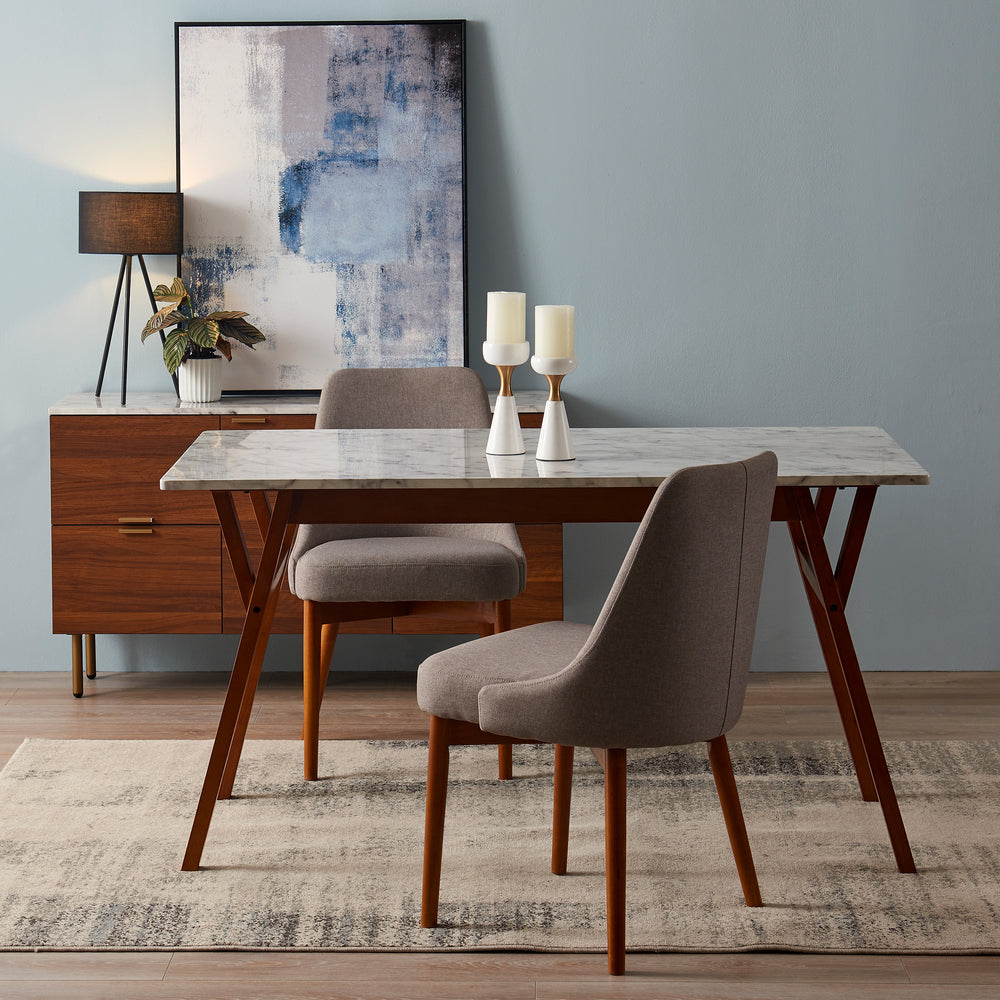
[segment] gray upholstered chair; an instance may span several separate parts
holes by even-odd
[[[761,900],[725,736],[741,715],[756,619],[777,466],[771,451],[745,461],[682,469],[661,485],[648,509],[595,625],[544,623],[469,642],[430,657],[418,668],[417,703],[431,715],[421,924],[436,927],[450,745],[511,741],[556,743],[552,870],[558,875],[566,872],[573,747],[592,747],[604,769],[609,971],[621,975],[625,959],[625,786],[626,748],[676,746],[705,740],[746,903],[758,907]]]
[[[514,524],[416,525],[301,525],[289,562],[288,578],[291,592],[303,600],[304,771],[307,781],[317,778],[319,713],[340,623],[416,614],[471,624],[471,629],[485,636],[510,628],[510,600],[526,587],[526,562]],[[482,379],[469,368],[441,367],[400,369],[343,369],[330,376],[321,392],[316,428],[489,428],[492,413]],[[500,747],[500,778],[510,777],[510,744]]]

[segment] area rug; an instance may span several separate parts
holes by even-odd
[[[186,874],[179,869],[210,746],[194,741],[25,741],[0,776],[0,948],[8,950],[484,950],[601,951],[605,945],[601,772],[588,752],[577,754],[568,876],[549,874],[552,751],[542,747],[515,747],[515,781],[497,782],[493,748],[460,748],[453,751],[439,929],[420,929],[419,918],[426,745],[415,742],[323,742],[320,782],[302,782],[300,743],[249,741],[233,799],[218,803],[200,871]],[[633,951],[729,952],[774,949],[811,952],[992,953],[1000,950],[1000,742],[889,743],[887,752],[919,874],[897,873],[878,805],[861,802],[845,750],[838,742],[733,743],[731,749],[765,905],[761,910],[744,907],[704,748],[635,753],[629,765],[628,948]]]

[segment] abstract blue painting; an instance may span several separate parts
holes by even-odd
[[[199,309],[243,309],[268,338],[254,352],[240,351],[225,368],[226,390],[317,390],[331,371],[344,367],[404,367],[467,363],[464,165],[464,20],[415,23],[176,24],[178,185],[184,196],[184,248],[181,273]]]

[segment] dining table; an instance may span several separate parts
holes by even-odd
[[[914,873],[915,863],[845,612],[879,487],[929,484],[929,474],[880,427],[642,427],[572,428],[575,460],[542,462],[535,457],[539,430],[524,430],[524,455],[487,455],[488,429],[218,430],[202,432],[160,479],[161,490],[210,490],[246,614],[181,869],[198,870],[216,802],[231,797],[278,597],[298,525],[306,523],[460,523],[483,522],[586,523],[640,521],[657,487],[680,468],[739,460],[769,449],[779,460],[771,521],[785,523],[863,800],[879,803],[897,869]],[[252,560],[234,502],[238,493],[249,493],[262,543],[259,557]],[[843,491],[850,501],[844,517],[831,518],[835,499]]]

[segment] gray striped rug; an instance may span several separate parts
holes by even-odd
[[[303,783],[298,742],[248,742],[233,799],[218,804],[200,872],[181,873],[179,866],[209,752],[205,741],[28,741],[0,774],[0,949],[496,950],[599,951],[605,947],[601,776],[590,754],[577,754],[568,876],[548,874],[552,755],[550,748],[515,747],[515,781],[495,781],[495,749],[463,748],[453,751],[439,929],[419,928],[420,878],[426,745],[409,742],[323,742],[320,782]],[[731,749],[765,904],[761,910],[744,907],[703,746],[635,754],[630,766],[628,936],[629,950],[965,953],[1000,952],[1000,743],[889,743],[886,748],[919,873],[897,874],[878,806],[861,802],[843,746],[836,743],[733,743]]]

